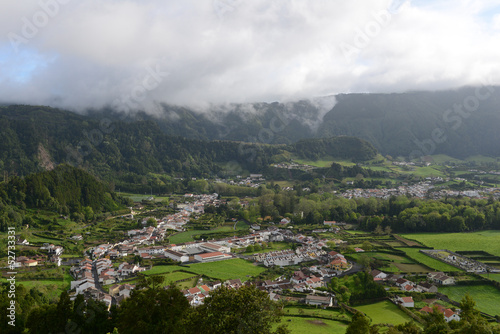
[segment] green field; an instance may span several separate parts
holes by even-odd
[[[44,294],[48,299],[53,300],[58,299],[60,295],[63,291],[67,291],[70,287],[70,282],[66,278],[64,281],[52,280],[33,280],[19,281],[21,280],[16,281],[16,286],[22,285],[28,290],[34,288],[38,291]],[[7,280],[2,279],[1,282],[5,282]]]
[[[479,231],[481,232],[463,233],[430,233],[410,234],[402,235],[405,237],[416,240],[427,246],[437,249],[447,249],[453,251],[485,251],[493,255],[500,256],[500,231]]]
[[[194,236],[202,234],[206,234],[222,232],[230,232],[234,231],[234,224],[229,224],[210,230],[192,230],[183,232],[170,236],[170,243],[176,244],[188,242],[195,241]],[[236,231],[248,229],[248,225],[242,221],[238,221],[236,224]]]
[[[387,323],[395,325],[401,324],[413,320],[390,301],[384,301],[373,304],[354,307],[358,310],[366,314],[370,318],[372,319],[372,324]]]
[[[318,308],[310,306],[285,306],[284,311],[285,315],[301,315],[315,317],[325,317],[329,318],[334,317],[338,317],[343,318],[347,320],[352,318],[349,313],[340,313],[339,310],[327,309]]]
[[[322,334],[326,333],[337,334],[344,334],[346,331],[348,325],[341,322],[317,318],[299,317],[283,316],[281,324],[286,324],[290,330],[292,334],[301,334],[305,333],[312,334]]]
[[[334,159],[330,157],[323,157],[322,160],[318,160],[314,161],[303,159],[295,159],[294,157],[293,161],[300,164],[306,165],[323,168],[325,167],[329,167],[331,166],[333,162],[335,162],[344,166],[351,166],[355,165],[353,162],[345,160],[340,160]]]
[[[482,274],[481,276],[494,281],[500,282],[500,274]]]
[[[151,195],[149,194],[134,194],[122,192],[119,194],[124,197],[128,197],[133,200],[132,201],[136,202],[140,202],[143,200],[145,200],[151,197]],[[168,201],[169,201],[169,197],[153,195],[154,199],[155,202]]]
[[[251,262],[241,259],[230,259],[221,261],[205,263],[201,263],[190,265],[188,271],[223,281],[230,279],[240,279],[244,281],[248,280],[258,275],[266,270],[265,268],[253,265]]]
[[[179,266],[173,265],[158,265],[160,266],[155,266],[150,270],[149,270],[142,272],[146,275],[152,275],[168,273],[181,270],[186,270],[186,267]]]
[[[494,287],[489,285],[476,285],[474,286],[454,286],[440,287],[439,292],[447,295],[451,299],[460,302],[460,301],[466,293],[469,293],[476,303],[477,308],[481,311],[487,313],[491,315],[500,315],[500,291]]]
[[[456,271],[464,271],[448,264],[435,259],[428,256],[422,253],[416,248],[400,248],[400,250],[404,251],[410,258],[428,267],[433,271],[441,271],[445,272]]]
[[[247,251],[240,253],[246,255],[260,253],[265,253],[273,251],[287,249],[291,249],[291,244],[286,242],[273,242],[272,244],[273,246],[272,247],[263,249],[259,251],[245,252]]]
[[[379,270],[384,271],[398,273],[422,273],[429,272],[429,269],[425,266],[418,264],[392,263],[389,267],[384,267]]]

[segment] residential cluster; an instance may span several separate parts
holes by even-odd
[[[387,285],[399,288],[402,292],[433,293],[437,293],[438,289],[437,285],[452,285],[456,283],[454,278],[449,276],[442,272],[429,272],[426,277],[426,281],[414,282],[403,277],[405,275],[393,274],[388,274],[378,270],[372,270],[370,273],[374,280],[374,281],[387,284]],[[438,312],[442,313],[446,321],[456,320],[460,320],[459,313],[455,312],[440,305],[436,304],[438,308]],[[411,296],[397,296],[391,300],[396,304],[411,308],[415,307],[414,301]],[[420,312],[433,313],[434,309],[428,306],[426,306],[419,310]]]
[[[15,259],[13,266],[14,268],[27,267],[33,267],[41,265],[47,263],[52,263],[61,266],[61,256],[64,250],[63,246],[57,246],[53,244],[45,243],[38,249],[46,251],[47,255],[25,256],[20,256]],[[22,238],[17,238],[17,245],[29,245],[28,241]]]
[[[236,181],[232,180],[224,179],[216,179],[215,182],[224,183],[231,185],[245,186],[255,188],[257,188],[262,185],[265,181],[265,180],[262,174],[250,174],[250,176],[243,178],[239,175],[236,176],[237,180]]]
[[[407,195],[412,197],[437,199],[445,197],[452,197],[461,196],[475,198],[484,198],[490,195],[496,196],[500,196],[500,190],[497,188],[487,188],[479,190],[465,190],[463,191],[444,189],[437,190],[433,184],[435,182],[442,182],[443,178],[438,177],[434,178],[427,178],[428,180],[411,185],[403,185],[396,188],[372,189],[365,189],[359,188],[347,190],[340,195],[351,200],[353,198],[368,198],[373,197],[386,199],[392,196],[405,196]],[[430,192],[429,190],[435,190]]]

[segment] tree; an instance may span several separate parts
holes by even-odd
[[[162,287],[163,276],[155,276],[148,278],[144,276],[140,278],[140,282],[129,298],[123,301],[118,310],[117,326],[120,334],[135,333],[183,333],[183,326],[180,325],[186,314],[189,308],[189,304],[187,300],[178,288],[171,286],[166,289]]]
[[[381,225],[377,225],[374,231],[372,232],[377,235],[381,235],[384,234],[383,227],[382,229]]]
[[[370,269],[371,258],[367,255],[365,254],[361,254],[357,262],[362,266],[368,270]]]
[[[213,290],[209,296],[204,300],[204,304],[197,307],[191,312],[185,324],[186,332],[197,333],[264,333],[290,333],[285,325],[281,325],[275,330],[272,329],[274,323],[279,323],[282,315],[282,310],[280,305],[270,300],[267,293],[259,290],[254,286],[244,286],[236,290],[223,287]]]
[[[370,328],[369,319],[362,313],[358,311],[353,315],[352,320],[348,327],[347,326],[346,334],[369,334],[370,332]]]
[[[388,235],[390,235],[392,232],[392,230],[390,226],[386,226],[384,230],[384,233]]]
[[[157,222],[155,218],[151,217],[147,219],[146,224],[148,226],[152,226],[156,227],[157,226]]]

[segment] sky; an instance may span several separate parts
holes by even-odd
[[[469,85],[500,84],[500,0],[183,0],[25,0],[21,1],[3,1],[0,5],[0,102],[49,105],[77,111],[110,106],[125,111],[136,109],[157,112],[159,103],[163,103],[202,108],[217,104],[285,101],[293,101],[342,93],[401,92],[413,90],[442,90]]]

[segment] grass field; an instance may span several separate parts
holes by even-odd
[[[354,307],[358,310],[364,313],[372,319],[372,324],[389,323],[395,325],[401,324],[413,320],[390,301],[383,301],[373,304]]]
[[[500,282],[500,274],[482,274],[481,276],[489,279],[495,281]]]
[[[321,318],[295,317],[283,316],[281,324],[286,324],[290,330],[292,334],[301,334],[305,333],[310,334],[322,334],[326,333],[337,334],[344,334],[346,331],[348,325],[341,322],[323,319]]]
[[[152,196],[149,194],[134,194],[121,192],[120,195],[124,197],[128,197],[133,200],[132,201],[136,202],[140,202],[143,200],[150,198]],[[153,195],[154,199],[154,201],[159,202],[164,201],[168,201],[169,199],[169,197]]]
[[[416,248],[400,248],[400,250],[404,251],[410,258],[428,267],[433,271],[441,271],[445,272],[456,271],[462,271],[462,270],[440,261],[432,258],[422,253]]]
[[[285,315],[300,315],[302,311],[302,315],[307,316],[316,317],[314,316],[329,317],[339,317],[347,319],[352,319],[351,315],[348,313],[341,313],[337,310],[328,309],[324,309],[312,307],[296,306],[286,306],[284,310]]]
[[[466,293],[469,293],[476,303],[477,308],[481,311],[493,315],[500,315],[500,290],[499,290],[492,286],[486,285],[478,285],[476,286],[454,286],[440,287],[438,292],[448,295],[449,298],[458,302],[464,297]]]
[[[146,275],[154,275],[159,274],[170,273],[175,271],[184,270],[187,268],[185,267],[173,265],[161,265],[159,266],[155,266],[150,270],[149,270],[142,272]]]
[[[293,159],[296,163],[318,167],[324,168],[325,167],[330,167],[333,162],[335,162],[344,166],[352,166],[356,164],[351,161],[334,159],[330,157],[323,157],[322,160],[313,161],[304,159]]]
[[[273,246],[272,247],[263,249],[259,251],[247,252],[243,252],[240,254],[246,254],[244,255],[260,253],[265,253],[273,251],[287,249],[291,249],[291,244],[286,242],[273,242],[272,244]]]
[[[417,240],[427,246],[437,249],[447,249],[453,251],[478,251],[480,250],[485,251],[493,255],[500,256],[500,231],[479,231],[481,232],[465,233],[432,233],[410,234],[403,235],[406,237]]]
[[[398,263],[394,263],[391,265],[398,269],[397,272],[408,273],[416,273],[429,272],[429,269],[425,266],[418,264]]]
[[[183,232],[170,236],[170,243],[176,244],[194,241],[193,236],[202,234],[206,234],[222,232],[230,232],[234,231],[234,223],[229,225],[225,225],[211,230],[192,230]],[[236,222],[236,230],[243,230],[248,229],[248,225],[242,221]]]
[[[244,281],[248,280],[256,276],[265,271],[265,268],[253,265],[251,262],[241,259],[230,259],[221,261],[205,263],[201,263],[190,265],[188,271],[223,281],[230,279],[240,279]]]
[[[65,279],[64,281],[50,280],[29,280],[23,281],[19,280],[15,282],[17,286],[22,285],[28,290],[34,288],[38,291],[42,293],[46,296],[51,300],[55,300],[59,298],[60,294],[64,291],[68,290],[70,287],[70,282]],[[0,282],[7,282],[3,278]]]

